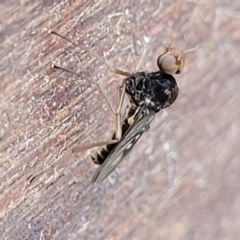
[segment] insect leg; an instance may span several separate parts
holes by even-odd
[[[123,103],[123,102],[125,95],[125,81],[123,81],[123,84],[118,88],[117,95],[117,108],[115,116],[115,138],[108,141],[103,141],[90,144],[83,146],[78,146],[73,148],[72,151],[73,152],[78,152],[96,147],[104,146],[105,145],[114,144],[118,142],[121,138],[122,136],[121,117],[121,110]]]
[[[124,80],[122,84],[118,89],[117,94],[117,106],[116,114],[117,112],[115,119],[115,138],[118,142],[121,139],[122,135],[121,118],[121,111],[125,95],[126,82]]]
[[[136,67],[135,71],[139,71],[140,67],[141,67],[142,61],[146,53],[147,49],[146,45],[144,41],[137,32],[133,29],[131,30],[133,30],[133,34],[137,37],[143,46],[143,49],[141,54],[138,60],[138,63]]]
[[[117,115],[117,113],[113,107],[112,106],[103,89],[99,83],[92,80],[88,79],[84,77],[84,81],[85,80],[91,83],[96,85],[104,97],[109,107],[114,115]],[[54,65],[53,68],[61,70],[72,74],[78,76],[76,77],[82,78],[79,74],[71,70],[60,66]]]
[[[143,47],[142,53],[141,53],[139,58],[138,61],[137,65],[135,69],[135,72],[139,71],[139,67],[140,68],[142,63],[142,59],[143,59],[146,53],[147,48],[146,44],[142,38],[135,29],[132,25],[133,24],[129,23],[130,25],[131,30],[134,36],[139,40]]]
[[[112,71],[120,75],[126,76],[127,77],[131,76],[131,73],[118,69],[117,69],[113,67],[106,61],[97,54],[93,52],[84,46],[82,46],[84,45],[80,46],[83,50],[93,56],[98,60],[101,62],[108,68]],[[50,31],[50,33],[59,37],[75,45],[77,45],[79,44],[73,41],[67,37],[60,34],[54,31]]]

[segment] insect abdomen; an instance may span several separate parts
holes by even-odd
[[[115,144],[109,144],[102,147],[91,156],[92,161],[96,164],[100,164],[99,165],[103,164],[103,163],[109,155],[116,145],[118,143],[113,143]],[[125,119],[122,125],[122,135],[124,135],[129,127],[130,125],[128,123],[127,119]],[[115,132],[112,137],[112,139],[115,139]]]
[[[117,144],[109,144],[107,145],[106,145],[102,147],[91,156],[92,160],[95,164],[97,164],[101,165],[105,160],[108,156],[111,151],[115,146]]]

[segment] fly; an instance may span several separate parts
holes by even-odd
[[[115,131],[111,140],[94,143],[84,146],[78,146],[72,149],[73,152],[77,152],[97,147],[101,147],[92,157],[93,162],[100,165],[94,174],[91,181],[92,183],[102,181],[109,176],[123,159],[131,150],[142,135],[145,132],[150,128],[150,125],[156,114],[158,112],[162,109],[166,108],[173,104],[178,96],[179,89],[176,81],[172,74],[179,74],[185,66],[184,53],[195,50],[196,48],[190,49],[183,51],[175,52],[170,44],[168,45],[165,50],[157,59],[157,63],[159,70],[154,72],[142,72],[130,73],[112,67],[99,56],[84,47],[81,48],[95,57],[113,71],[118,74],[125,76],[117,91],[117,100],[116,109],[113,108],[104,91],[100,84],[90,79],[83,78],[99,88],[111,110],[115,116]],[[121,111],[126,94],[129,97],[130,107],[127,113],[127,117],[122,121],[121,116]],[[82,77],[74,71],[58,66],[54,65],[54,68],[70,73],[78,77]],[[68,38],[53,31],[51,33],[64,39],[73,44],[77,44]]]

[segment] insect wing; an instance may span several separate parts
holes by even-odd
[[[96,171],[93,176],[91,181],[92,183],[96,182],[100,182],[104,180],[106,178],[114,171],[117,166],[123,159],[131,150],[143,133],[149,129],[151,121],[152,121],[155,115],[155,112],[149,112],[147,115],[141,118],[137,119],[134,123],[129,129],[120,141],[112,151],[108,157],[104,162]]]

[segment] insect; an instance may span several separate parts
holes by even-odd
[[[92,183],[102,181],[109,176],[123,159],[131,150],[142,135],[145,132],[150,128],[150,125],[156,114],[159,110],[169,107],[177,99],[179,90],[175,79],[171,74],[179,74],[185,66],[184,53],[192,51],[197,48],[194,48],[183,51],[175,52],[170,44],[168,45],[165,50],[157,59],[157,63],[159,70],[154,72],[140,72],[130,73],[112,67],[100,57],[98,55],[83,47],[82,48],[102,62],[109,68],[118,74],[125,76],[117,91],[117,99],[116,110],[113,108],[100,84],[90,79],[84,79],[96,85],[102,93],[111,110],[115,116],[115,131],[111,140],[94,143],[84,146],[79,146],[72,149],[73,152],[77,152],[96,147],[101,147],[92,157],[93,162],[100,165],[94,174],[91,181]],[[126,118],[122,121],[121,111],[126,94],[128,97],[130,103]],[[54,68],[73,74],[80,77],[80,75],[68,69],[55,65]],[[74,44],[78,44],[68,38],[59,34],[52,30],[51,33],[60,37]]]

